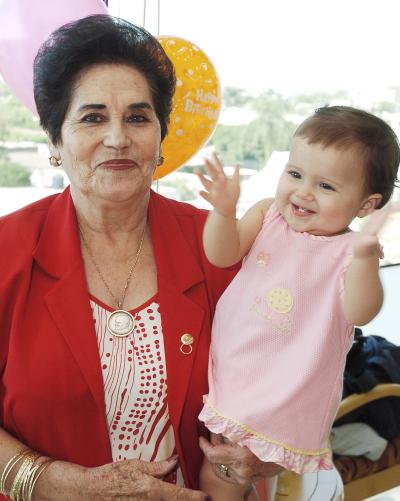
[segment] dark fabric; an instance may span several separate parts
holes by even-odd
[[[356,328],[354,343],[348,354],[344,375],[343,398],[354,393],[364,393],[369,391],[379,383],[400,383],[400,346],[395,345],[384,338],[376,335],[363,336],[361,329]],[[363,422],[369,425],[380,435],[389,440],[400,434],[400,399],[395,397],[389,397],[369,403],[347,415],[335,423],[338,425],[351,422]]]

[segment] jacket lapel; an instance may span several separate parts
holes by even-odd
[[[68,188],[64,193],[57,197],[49,209],[47,219],[44,225],[40,239],[34,253],[34,258],[42,269],[54,279],[54,285],[49,290],[45,297],[45,301],[50,314],[58,329],[64,338],[67,345],[91,391],[94,399],[100,410],[104,413],[104,392],[97,343],[90,306],[77,226],[76,214]]]
[[[190,289],[204,281],[204,274],[199,262],[183,233],[176,216],[168,201],[152,192],[149,208],[149,221],[157,270],[158,292],[164,337],[164,346],[167,360],[169,412],[174,429],[178,428],[205,315],[204,309],[191,299]],[[75,209],[68,189],[57,198],[49,209],[46,222],[33,257],[42,269],[54,279],[54,285],[47,294],[45,300],[52,319],[64,338],[88,386],[99,409],[104,413],[104,393],[99,356],[80,248]],[[192,353],[188,356],[181,353],[181,337],[185,334],[193,335]]]
[[[178,429],[184,403],[198,346],[205,313],[204,309],[191,299],[190,289],[204,281],[204,274],[199,262],[183,233],[176,216],[169,203],[157,194],[152,193],[149,208],[149,220],[157,269],[158,291],[167,365],[168,385],[168,402],[171,421],[175,429]],[[192,353],[185,355],[180,350],[182,344],[181,337],[185,334],[190,334],[193,338]]]

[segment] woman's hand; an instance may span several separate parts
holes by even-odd
[[[229,216],[236,213],[236,206],[240,193],[240,189],[239,166],[236,166],[232,177],[227,177],[224,172],[222,164],[217,155],[214,152],[211,159],[205,159],[205,166],[210,179],[206,177],[201,173],[197,174],[206,191],[201,191],[200,195],[206,200],[223,216]]]
[[[93,468],[83,468],[73,464],[59,461],[53,463],[38,481],[33,500],[38,500],[79,501],[110,501],[114,500],[123,501],[169,501],[202,501],[208,498],[204,492],[187,489],[162,481],[163,477],[176,468],[178,459],[174,458],[169,460],[154,462],[148,462],[137,460],[128,460],[116,462]]]
[[[214,470],[220,478],[224,478],[224,480],[238,483],[242,485],[250,484],[262,479],[274,476],[282,472],[284,468],[274,463],[264,462],[258,459],[247,447],[243,447],[233,444],[228,444],[224,443],[221,436],[212,434],[212,444],[204,438],[200,436],[200,447],[208,461],[212,464]],[[219,470],[218,465],[224,465],[228,467],[228,475],[224,475]]]

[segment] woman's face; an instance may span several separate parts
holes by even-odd
[[[87,197],[117,202],[126,201],[138,195],[147,193],[150,187],[154,170],[160,154],[160,125],[156,115],[149,86],[144,76],[134,68],[124,65],[102,64],[90,68],[81,73],[75,85],[69,107],[62,127],[60,144],[51,146],[51,154],[61,159],[63,167],[70,178],[72,194],[81,194]]]

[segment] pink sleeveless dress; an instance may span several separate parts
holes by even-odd
[[[331,237],[316,236],[292,231],[273,204],[265,218],[261,230],[248,254],[244,259],[242,268],[218,302],[213,324],[209,366],[209,394],[204,397],[204,406],[199,417],[212,432],[222,435],[234,443],[247,447],[263,461],[276,463],[297,473],[310,472],[332,468],[329,433],[342,396],[342,380],[346,355],[351,345],[354,327],[347,322],[342,308],[343,274],[350,262],[355,233],[349,232]]]

